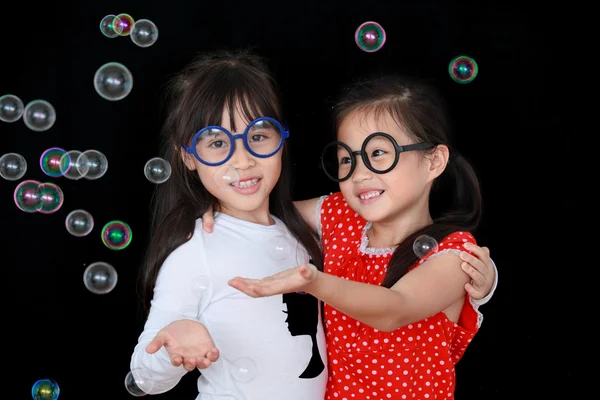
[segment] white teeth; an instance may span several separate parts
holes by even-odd
[[[361,200],[365,200],[379,196],[384,191],[373,191],[365,193],[364,193],[359,196],[359,197]]]
[[[257,183],[259,179],[257,178],[254,179],[236,182],[231,183],[230,185],[233,186],[241,188],[247,188],[253,186]]]

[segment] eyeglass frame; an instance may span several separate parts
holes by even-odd
[[[343,182],[350,178],[354,172],[357,164],[356,157],[360,156],[365,166],[374,173],[379,174],[385,174],[394,169],[399,161],[400,153],[408,151],[419,150],[426,150],[435,147],[433,144],[424,142],[401,146],[397,144],[396,140],[390,135],[384,132],[376,132],[369,135],[363,142],[361,146],[361,150],[353,151],[347,144],[340,141],[335,141],[326,145],[321,156],[321,165],[327,177],[336,182]],[[393,145],[395,149],[395,158],[391,166],[383,171],[375,169],[371,164],[366,153],[366,148],[367,144],[372,138],[377,136],[381,136],[389,140]],[[328,147],[336,143],[342,146],[348,153],[351,157],[352,160],[350,170],[347,176],[341,179],[339,178],[333,178],[327,171],[324,159],[324,154]]]
[[[209,166],[219,166],[225,164],[233,155],[235,151],[235,141],[238,139],[242,139],[245,147],[248,152],[254,156],[260,158],[268,158],[280,151],[283,146],[284,142],[290,135],[289,130],[286,130],[280,122],[273,118],[269,117],[259,117],[248,124],[243,133],[235,135],[225,128],[217,125],[213,125],[202,128],[192,137],[192,146],[188,146],[185,144],[181,145],[187,153],[194,155],[197,160],[203,164]],[[205,132],[212,129],[217,129],[222,131],[227,134],[231,141],[231,148],[224,160],[216,163],[209,163],[201,159],[197,152],[195,144],[199,137]],[[251,127],[261,121],[268,121],[274,123],[281,132],[281,141],[277,148],[272,152],[266,155],[262,155],[254,152],[248,144],[247,137]]]

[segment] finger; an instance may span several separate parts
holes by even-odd
[[[480,294],[480,292],[474,288],[474,286],[470,283],[466,283],[465,286],[465,290],[469,295],[472,299],[477,300],[481,299],[482,297]]]
[[[469,295],[473,300],[480,300],[485,297],[485,293],[478,289],[474,283],[469,283],[465,284],[465,289]]]
[[[206,358],[211,362],[216,362],[219,358],[220,355],[218,349],[214,348],[207,353]]]
[[[209,359],[205,358],[204,358],[197,362],[197,366],[195,366],[199,369],[205,369],[209,367],[212,363]]]
[[[185,369],[188,371],[191,371],[195,369],[197,364],[197,360],[196,357],[190,357],[185,359],[183,364]]]
[[[302,277],[306,279],[309,279],[311,275],[312,271],[310,267],[304,264],[299,267],[299,272]]]
[[[472,281],[476,282],[478,285],[481,284],[485,283],[485,276],[478,270],[468,263],[466,262],[462,262],[461,264],[461,268],[464,272],[468,274]]]
[[[182,356],[178,354],[175,354],[171,356],[171,362],[173,366],[180,366],[183,362],[183,358]]]
[[[159,333],[146,347],[146,352],[149,354],[153,354],[157,352],[161,347],[163,347],[166,342],[166,340],[163,335]]]
[[[485,271],[486,265],[482,260],[481,260],[475,256],[472,255],[467,252],[463,251],[461,251],[460,256],[460,258],[464,261],[468,263],[474,268],[481,272]]]
[[[489,249],[486,247],[483,248],[479,246],[469,242],[467,242],[462,246],[466,249],[474,253],[475,257],[482,261],[482,262],[487,263],[489,259]]]
[[[229,283],[230,286],[238,290],[251,297],[257,297],[256,293],[247,285],[239,281],[232,280]]]

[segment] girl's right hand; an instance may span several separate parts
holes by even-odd
[[[177,366],[183,365],[187,371],[191,371],[196,368],[203,369],[209,366],[219,358],[219,353],[215,346],[213,341],[205,326],[197,321],[189,320],[177,320],[162,329],[146,347],[146,352],[150,354],[156,353],[160,348],[164,346],[170,357],[172,365]]]
[[[206,212],[203,214],[202,219],[202,226],[206,232],[210,232],[209,233],[213,231],[214,223],[213,209],[212,206],[209,206]]]

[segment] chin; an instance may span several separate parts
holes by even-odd
[[[266,204],[268,210],[269,202],[269,198],[268,193],[264,193],[263,191],[260,191],[251,195],[244,195],[240,194],[230,191],[224,196],[220,199],[226,207],[235,210],[247,212],[251,212],[260,209]]]

